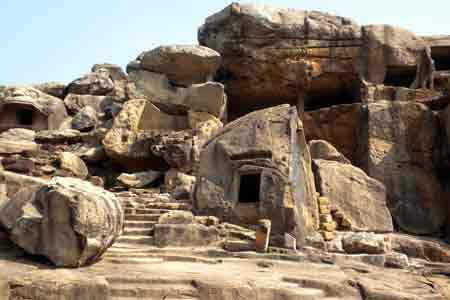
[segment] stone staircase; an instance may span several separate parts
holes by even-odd
[[[168,194],[148,193],[137,194],[130,192],[116,193],[124,208],[125,216],[124,233],[108,251],[102,259],[113,262],[125,259],[130,263],[137,263],[141,260],[151,260],[152,258],[146,255],[146,250],[154,246],[154,227],[161,215],[171,211],[186,210],[192,210],[190,203],[173,200]]]

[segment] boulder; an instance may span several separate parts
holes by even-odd
[[[25,188],[1,205],[0,210],[0,222],[9,232],[11,240],[30,254],[45,256],[57,266],[62,267],[79,267],[96,261],[114,242],[122,234],[124,218],[122,206],[113,194],[80,179],[55,177],[52,181],[33,189]]]
[[[195,176],[188,175],[179,171],[175,169],[170,169],[165,175],[165,185],[166,191],[170,193],[175,199],[192,199],[196,178]]]
[[[114,83],[108,76],[108,75],[102,72],[94,72],[85,75],[69,83],[65,90],[65,94],[69,94],[90,95],[106,95],[114,90]]]
[[[389,232],[393,231],[393,225],[392,218],[387,206],[386,188],[382,183],[368,176],[360,169],[349,164],[340,163],[335,161],[323,160],[313,160],[313,169],[316,180],[316,188],[321,195],[330,199],[331,204],[351,222],[352,227],[362,230],[377,232]]]
[[[0,154],[15,154],[34,153],[39,150],[39,145],[32,141],[24,140],[16,140],[5,138],[0,138]]]
[[[271,219],[273,237],[279,237],[283,240],[286,232],[291,234],[300,242],[317,229],[318,221],[314,182],[309,151],[303,133],[303,128],[296,109],[286,104],[276,107],[251,113],[225,126],[223,130],[205,144],[200,156],[200,167],[197,178],[194,203],[198,211],[203,214],[217,216],[223,220],[239,224],[254,224],[261,219]]]
[[[45,82],[47,83],[38,84],[33,86],[34,88],[39,90],[44,93],[58,98],[63,99],[64,97],[65,84],[64,84],[57,82]]]
[[[351,164],[351,162],[332,145],[326,141],[322,140],[313,140],[308,143],[311,155],[312,160],[319,159],[331,161],[334,161],[346,164]]]
[[[149,146],[150,152],[157,157],[161,158],[172,168],[178,169],[183,172],[188,172],[192,170],[194,161],[193,160],[193,132],[189,130],[175,132],[171,131],[153,131],[148,134],[146,138],[146,142]]]
[[[191,168],[186,162],[191,160],[192,136],[192,131],[186,130],[189,126],[187,117],[170,115],[163,112],[149,101],[144,99],[136,99],[126,102],[121,111],[115,119],[112,129],[110,129],[103,140],[103,145],[108,156],[113,160],[132,172],[140,172],[150,169],[160,171],[164,171],[168,169],[169,164],[182,169]]]
[[[19,128],[13,128],[15,129],[10,129],[1,133],[0,135],[0,139],[9,140],[27,141],[34,142],[36,133],[35,131],[29,129]]]
[[[384,235],[378,235],[371,233],[353,233],[345,236],[342,240],[344,250],[348,253],[353,254],[361,253],[374,254],[381,254],[386,253],[391,251],[391,247],[390,240],[386,239]]]
[[[22,128],[34,130],[54,130],[59,128],[68,115],[63,100],[44,93],[30,86],[8,86],[0,96],[0,130],[2,131],[13,128]]]
[[[70,172],[77,177],[84,179],[89,175],[89,172],[84,161],[74,154],[70,152],[61,152],[58,157],[58,159],[61,169],[66,170]]]
[[[304,124],[306,141],[317,140],[325,140],[334,146],[338,151],[355,164],[358,163],[358,156],[359,146],[363,138],[361,135],[364,122],[365,123],[363,106],[360,104],[349,104],[345,105],[339,105],[312,111],[305,112],[302,119]]]
[[[80,131],[72,129],[64,129],[62,130],[45,130],[37,132],[35,138],[36,141],[42,143],[73,143],[77,142],[81,140],[81,135],[82,135]]]
[[[383,183],[386,187],[388,198],[388,206],[397,225],[406,232],[418,234],[431,234],[438,231],[446,223],[448,202],[443,194],[433,159],[435,149],[438,149],[439,137],[439,123],[435,114],[423,104],[406,102],[385,102],[381,101],[367,105],[368,112],[365,132],[367,138],[362,157],[363,167],[367,174]]]
[[[156,224],[154,230],[155,245],[158,247],[199,247],[216,246],[220,240],[219,239],[219,231],[214,227],[208,227],[198,224],[183,224],[179,225],[175,224]]]
[[[136,173],[132,174],[128,174],[124,173],[120,175],[117,179],[118,181],[128,187],[135,188],[142,188],[152,183],[163,175],[162,174],[161,172],[153,171],[147,171],[145,172]]]
[[[169,46],[161,46],[152,50],[142,53],[137,59],[142,69],[161,74],[166,74],[169,80],[176,85],[183,86],[188,86],[197,83],[202,83],[212,80],[221,63],[220,54],[213,50],[206,47],[195,45],[171,45]]]
[[[189,110],[201,111],[209,113],[219,118],[224,118],[226,107],[226,96],[224,91],[224,87],[221,83],[213,82],[194,84],[187,87],[174,87],[170,82],[166,75],[142,70],[130,71],[130,79],[134,81],[136,85],[136,92],[140,98],[145,98],[150,99],[156,105],[162,109],[172,114],[184,114]]]
[[[83,108],[73,117],[72,121],[72,128],[81,132],[91,131],[93,129],[97,126],[98,120],[97,112],[92,107],[88,106]]]
[[[91,72],[96,73],[106,73],[108,77],[115,81],[123,80],[127,80],[127,75],[124,71],[121,66],[114,64],[107,63],[103,63],[101,64],[96,64],[91,68]]]
[[[113,98],[110,96],[103,96],[87,95],[69,94],[65,97],[64,102],[68,110],[73,113],[77,113],[82,109],[89,106],[95,109],[99,113],[103,113],[111,109],[112,104],[113,106]]]
[[[435,262],[450,263],[450,250],[446,242],[438,239],[394,233],[389,236],[392,241],[392,249],[397,252],[405,254],[411,258],[416,258],[423,259],[429,261]]]
[[[10,198],[22,189],[28,189],[32,190],[34,186],[39,187],[46,184],[48,181],[44,179],[36,177],[28,176],[7,171],[1,170],[0,173],[0,201],[6,200],[6,198]]]
[[[192,224],[194,221],[194,217],[191,211],[171,211],[160,216],[159,221],[158,219],[158,224],[179,224],[177,225],[186,224]]]

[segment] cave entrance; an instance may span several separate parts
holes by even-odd
[[[384,85],[388,86],[401,87],[410,88],[416,78],[417,68],[416,66],[409,67],[405,67],[387,66],[386,74],[384,81]]]
[[[359,79],[356,75],[350,74],[328,73],[314,79],[312,83],[311,88],[306,94],[304,108],[305,111],[311,111],[342,104],[349,104],[361,102],[361,83]]]
[[[16,113],[16,118],[19,125],[24,126],[29,126],[33,125],[33,111],[30,109],[18,109]]]
[[[450,70],[450,46],[434,46],[436,47],[431,47],[431,54],[433,61],[434,59],[435,67],[436,71],[446,71]]]
[[[242,174],[240,177],[239,195],[238,202],[246,204],[253,203],[259,203],[260,201],[261,174],[262,173],[252,173],[250,174]]]

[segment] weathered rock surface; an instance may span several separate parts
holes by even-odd
[[[138,173],[130,174],[123,173],[116,179],[126,186],[134,188],[142,188],[150,184],[156,180],[161,177],[162,173],[161,172],[151,171],[145,171],[147,172],[142,172]]]
[[[173,45],[169,46],[161,46],[152,50],[143,53],[137,58],[137,62],[143,70],[167,75],[168,79],[176,85],[183,86],[188,86],[192,84],[207,82],[212,80],[214,75],[220,66],[221,60],[220,54],[213,50],[206,47],[194,45]]]
[[[84,75],[84,76],[73,81],[66,87],[66,94],[90,95],[106,95],[114,90],[114,83],[105,73],[101,72],[94,72]]]
[[[165,186],[167,191],[176,199],[192,199],[195,185],[196,177],[180,172],[175,169],[172,169],[165,173]]]
[[[219,241],[219,231],[214,227],[209,227],[199,224],[155,224],[155,244],[159,247],[178,247],[201,246],[211,246],[216,245]]]
[[[359,253],[378,254],[382,254],[391,251],[391,247],[390,240],[385,238],[384,235],[378,235],[371,233],[356,233],[347,235],[342,239],[343,247],[346,252],[352,254]]]
[[[16,276],[10,283],[11,289],[11,299],[35,299],[58,300],[62,299],[67,300],[85,299],[88,300],[106,300],[110,299],[110,289],[107,281],[104,277],[96,276],[86,276],[75,271],[65,270],[44,270],[40,271],[34,271],[21,278]],[[4,298],[7,300],[10,298]]]
[[[63,100],[44,93],[30,86],[10,86],[5,88],[4,92],[0,96],[0,129],[1,131],[13,128],[23,128],[37,130],[58,129],[67,116],[67,112]]]
[[[64,143],[66,142],[71,143],[80,141],[82,137],[80,136],[82,135],[80,131],[72,129],[64,129],[62,130],[45,130],[37,132],[35,138],[37,142],[52,143]]]
[[[194,217],[192,213],[193,212],[185,211],[174,211],[163,214],[158,220],[158,224],[171,224],[175,225],[188,224],[192,224],[194,221]]]
[[[308,111],[303,114],[303,120],[305,131],[305,136],[307,141],[316,140],[325,140],[330,143],[347,158],[354,163],[357,163],[359,158],[358,152],[362,137],[362,129],[364,122],[364,114],[362,104],[350,104],[334,106],[313,111]]]
[[[113,104],[113,100],[111,96],[103,96],[87,95],[69,94],[65,97],[64,102],[69,111],[76,113],[82,109],[88,106],[94,108],[98,113],[103,112],[109,109]]]
[[[436,239],[416,236],[401,234],[393,233],[390,237],[392,241],[392,249],[397,252],[406,254],[409,258],[418,258],[426,260],[435,262],[439,262],[450,263],[450,250],[448,244],[444,241]]]
[[[311,140],[308,144],[310,149],[311,157],[313,160],[317,159],[321,159],[325,160],[334,161],[346,164],[351,164],[351,162],[332,145],[324,140]]]
[[[64,95],[65,85],[61,83],[57,82],[48,82],[32,86],[37,89],[46,94],[62,99],[64,98]]]
[[[1,133],[0,135],[0,139],[9,140],[29,141],[34,142],[36,133],[32,130],[21,128],[13,128],[15,129],[10,129]]]
[[[81,132],[85,132],[90,131],[96,127],[98,122],[98,118],[97,113],[92,107],[88,106],[83,108],[73,117],[73,118],[71,122],[72,124],[72,128]]]
[[[181,87],[173,87],[166,75],[142,70],[130,71],[130,79],[134,81],[136,85],[136,92],[140,98],[145,98],[149,99],[156,105],[162,109],[174,114],[183,114],[190,110],[207,112],[219,118],[224,118],[226,107],[226,96],[224,91],[224,87],[221,83],[213,82],[200,83],[191,85],[185,88]]]
[[[271,219],[273,236],[279,235],[284,236],[285,231],[302,240],[317,227],[317,206],[309,151],[304,138],[302,125],[298,118],[296,109],[286,105],[276,107],[252,113],[236,121],[229,124],[214,138],[205,145],[201,154],[199,176],[196,186],[195,203],[198,210],[203,213],[218,216],[226,220],[232,220],[239,223],[256,224],[258,219]],[[304,184],[297,184],[300,180]]]
[[[332,205],[348,219],[351,221],[351,225],[360,230],[376,232],[389,232],[393,231],[393,227],[392,218],[387,206],[386,189],[382,183],[368,176],[360,169],[351,165],[327,160],[313,160],[313,169],[316,180],[316,188],[321,195],[329,198]]]
[[[418,234],[430,234],[436,232],[445,224],[447,217],[447,201],[443,196],[441,187],[433,160],[434,152],[437,148],[438,130],[438,121],[436,115],[423,104],[403,102],[378,102],[368,105],[367,138],[366,152],[363,157],[365,161],[367,174],[385,184],[387,192],[390,211],[396,223],[407,232]]]
[[[61,168],[70,172],[77,177],[84,179],[89,175],[89,172],[86,165],[83,160],[74,154],[70,152],[61,152],[58,157],[58,159]]]
[[[0,220],[3,226],[8,229],[12,241],[29,253],[45,256],[58,266],[73,267],[79,267],[96,261],[114,242],[117,237],[121,235],[124,218],[122,207],[113,194],[82,180],[71,178],[54,178],[52,181],[40,187],[32,189],[23,189],[13,197],[2,204],[0,211]]]
[[[222,11],[206,19],[205,23],[199,30],[198,38],[200,43],[219,52],[223,59],[223,73],[221,79],[227,87],[227,93],[230,97],[230,116],[238,116],[253,110],[284,103],[298,104],[301,93],[306,93],[310,95],[307,105],[316,105],[320,97],[344,91],[339,103],[351,103],[355,89],[352,85],[357,84],[361,40],[361,27],[350,19],[313,11],[279,9],[265,5],[243,4],[234,3]],[[300,107],[305,106],[302,98]]]

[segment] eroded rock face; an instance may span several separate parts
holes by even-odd
[[[317,227],[317,205],[309,152],[304,138],[302,125],[298,118],[296,109],[285,105],[252,113],[227,125],[219,134],[205,145],[201,154],[199,176],[196,184],[195,205],[200,212],[240,223],[255,224],[260,219],[271,219],[273,236],[284,236],[285,231],[302,240]]]
[[[0,210],[0,220],[3,226],[8,229],[12,241],[30,254],[43,255],[52,261],[56,266],[65,267],[79,267],[96,261],[114,242],[122,233],[124,218],[123,210],[119,202],[114,195],[85,181],[73,178],[63,178],[57,177],[50,182],[32,189],[27,188],[23,189],[9,200],[2,203]]]
[[[367,138],[366,152],[362,158],[365,162],[365,169],[368,175],[384,183],[387,191],[389,207],[396,222],[406,232],[418,234],[432,234],[445,224],[447,217],[447,200],[443,197],[442,190],[433,161],[434,149],[437,149],[438,129],[438,121],[436,115],[423,104],[403,102],[379,102],[368,105]]]
[[[233,118],[253,110],[284,103],[297,104],[300,95],[307,93],[311,95],[306,106],[315,106],[318,98],[324,90],[339,92],[343,90],[342,99],[335,99],[340,103],[351,103],[357,90],[353,85],[357,82],[360,63],[361,27],[350,19],[317,12],[288,9],[279,9],[265,5],[243,4],[234,3],[222,11],[206,19],[205,23],[199,30],[198,38],[200,43],[219,52],[223,58],[221,79],[227,87],[227,93],[230,97],[230,114]],[[301,107],[305,106],[304,99],[300,99]]]
[[[176,85],[183,86],[188,86],[192,84],[206,82],[212,80],[214,75],[219,67],[221,62],[220,54],[213,50],[206,47],[194,45],[172,45],[168,46],[161,46],[152,50],[142,53],[137,59],[136,63],[144,70],[167,75],[168,79]]]
[[[316,187],[319,193],[324,196],[329,198],[332,205],[347,218],[351,221],[352,226],[356,229],[374,232],[389,232],[393,231],[392,217],[387,207],[387,203],[386,190],[383,184],[369,177],[361,170],[351,165],[332,161],[319,159],[313,161],[313,168],[316,180]]]
[[[140,98],[150,99],[153,103],[162,109],[172,114],[184,114],[190,110],[207,112],[219,118],[224,118],[226,110],[226,98],[224,90],[224,86],[220,83],[214,82],[210,82],[194,84],[187,87],[174,87],[170,82],[167,75],[147,71],[138,69],[130,72],[130,79],[134,81],[136,86],[136,92]]]
[[[346,164],[351,164],[351,162],[332,145],[324,140],[313,140],[308,143],[311,155],[312,160],[321,159],[325,160],[334,161]]]

